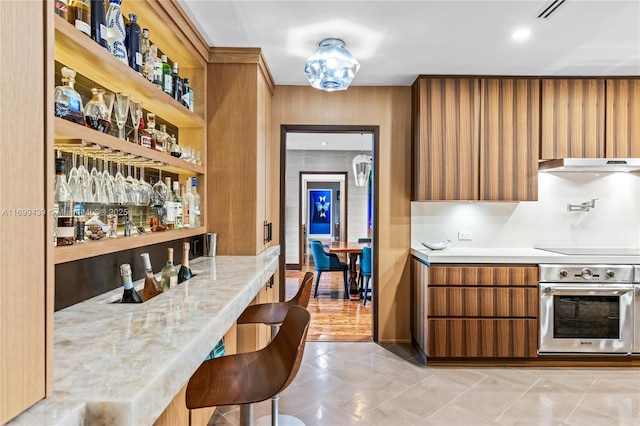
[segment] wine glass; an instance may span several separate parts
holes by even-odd
[[[126,205],[129,201],[126,189],[125,181],[125,177],[121,172],[121,165],[120,156],[117,159],[117,172],[114,178],[114,203],[122,205]]]
[[[116,123],[118,127],[119,131],[119,139],[125,139],[124,130],[124,126],[127,120],[128,113],[130,104],[130,95],[122,92],[117,92],[115,99],[115,115]]]
[[[106,107],[107,107],[109,120],[111,120],[114,102],[115,102],[115,93],[107,91],[106,90],[103,96]]]
[[[134,139],[132,142],[139,144],[139,140],[138,129],[143,115],[142,106],[142,101],[134,100],[130,100],[130,113],[132,121],[134,133]]]

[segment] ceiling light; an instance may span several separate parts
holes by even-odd
[[[512,37],[513,41],[522,41],[528,39],[531,33],[531,30],[526,28],[522,28],[513,32]]]
[[[354,170],[355,184],[357,186],[367,186],[372,164],[372,157],[362,153],[362,144],[363,134],[361,134],[361,152],[353,158],[352,162],[353,170]]]
[[[326,142],[321,142],[322,147],[323,146],[327,146],[329,144]]]
[[[334,38],[329,38],[321,41],[318,48],[314,53],[307,61],[305,67],[305,73],[312,87],[327,91],[331,91],[346,90],[357,72],[360,66],[357,60],[350,54],[342,40]]]

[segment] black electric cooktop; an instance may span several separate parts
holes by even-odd
[[[604,256],[640,256],[640,248],[594,248],[584,247],[562,248],[555,248],[535,247],[538,249],[567,255]]]

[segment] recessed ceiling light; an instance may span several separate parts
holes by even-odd
[[[326,142],[322,142],[321,144],[322,146],[326,146],[329,144]]]
[[[521,41],[525,40],[529,38],[531,34],[531,30],[527,28],[521,28],[516,30],[515,30],[512,35],[512,39],[515,41]]]

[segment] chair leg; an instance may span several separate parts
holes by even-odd
[[[370,276],[366,276],[365,281],[365,285],[363,293],[363,301],[364,299],[363,305],[366,305],[367,297],[369,286],[369,284]]]
[[[318,271],[316,279],[314,295],[314,299],[315,298],[317,297],[318,287],[320,279],[320,278],[322,271]]]
[[[345,291],[344,297],[345,299],[349,299],[349,286],[347,278],[347,272],[345,269],[343,272],[344,283]]]

